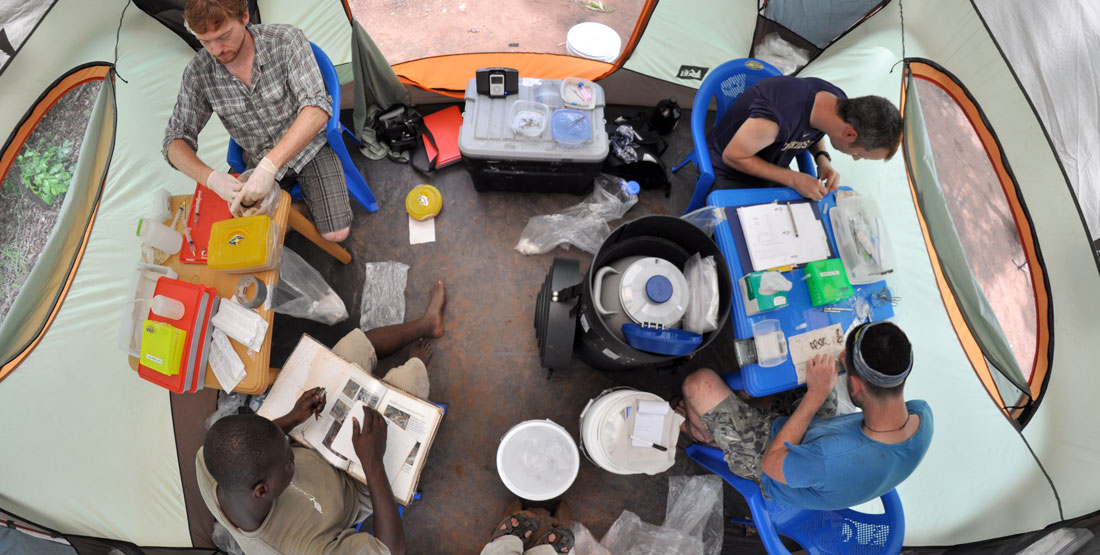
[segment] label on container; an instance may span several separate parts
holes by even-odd
[[[622,357],[616,353],[608,348],[604,348],[602,352],[606,357],[613,360],[617,360]]]
[[[585,315],[583,313],[580,317],[580,322],[584,333],[588,333],[590,327]]]
[[[145,358],[155,363],[155,364],[162,365],[164,364],[164,360],[161,359],[151,354],[147,353],[145,356]]]
[[[838,276],[840,272],[838,271],[840,270],[831,270],[833,271],[828,271],[820,273],[820,277],[829,277]]]

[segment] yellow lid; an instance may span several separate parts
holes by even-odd
[[[183,348],[187,333],[168,324],[151,320],[144,320],[140,353],[140,364],[169,376],[179,374]]]
[[[268,260],[268,233],[273,229],[270,218],[264,214],[218,221],[211,225],[207,266],[212,268],[230,270],[264,265]]]
[[[430,185],[424,184],[416,187],[411,190],[406,199],[406,208],[409,214],[415,219],[423,221],[431,218],[437,215],[440,211],[442,207],[442,199],[441,194],[438,189]]]

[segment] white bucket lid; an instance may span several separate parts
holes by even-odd
[[[513,426],[500,441],[496,457],[497,470],[504,485],[514,494],[523,499],[534,501],[548,500],[560,496],[571,486],[579,471],[580,457],[575,441],[563,427],[547,419],[526,421]]]
[[[585,22],[574,26],[568,30],[566,44],[567,52],[582,57],[612,63],[618,58],[622,44],[621,37],[610,27],[601,23],[591,22]]]
[[[681,271],[674,265],[665,259],[653,257],[646,257],[631,264],[622,274],[620,282],[620,301],[624,311],[637,324],[657,324],[665,328],[672,327],[681,320],[686,310],[688,299],[688,291],[687,282]]]
[[[676,448],[661,452],[631,447],[628,411],[637,408],[640,401],[664,401],[658,395],[629,388],[606,390],[590,401],[580,416],[580,437],[585,451],[595,464],[605,470],[619,475],[644,474],[654,475],[667,470],[674,464]],[[674,445],[677,432],[682,418],[673,413],[666,424],[670,440]]]

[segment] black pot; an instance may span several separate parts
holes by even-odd
[[[717,268],[719,296],[718,329],[704,334],[702,343],[692,354],[697,353],[706,348],[717,336],[729,317],[732,289],[729,271],[724,257],[713,240],[695,226],[679,218],[670,216],[647,216],[619,225],[603,243],[597,252],[583,280],[578,312],[575,347],[576,354],[587,364],[597,369],[607,371],[624,371],[646,366],[669,366],[685,356],[666,356],[636,350],[609,329],[595,309],[592,301],[594,277],[599,268],[627,256],[648,256],[664,258],[682,270],[687,260],[697,252],[703,257],[714,256]]]

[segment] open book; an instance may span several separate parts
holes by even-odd
[[[345,471],[361,482],[366,483],[362,468],[351,444],[352,417],[362,423],[363,405],[369,406],[383,415],[388,424],[387,441],[384,464],[396,501],[406,506],[413,496],[430,447],[444,414],[443,409],[386,384],[358,366],[343,359],[308,335],[304,335],[285,364],[257,414],[273,420],[287,414],[304,391],[320,386],[325,389],[327,396],[326,404],[319,418],[310,418],[292,430],[289,435],[301,443],[318,451],[330,464]]]
[[[822,223],[813,211],[813,206],[807,202],[792,202],[783,204],[775,203],[738,207],[735,212],[740,221],[753,271],[759,271],[791,265],[798,265],[831,257],[831,249]]]

